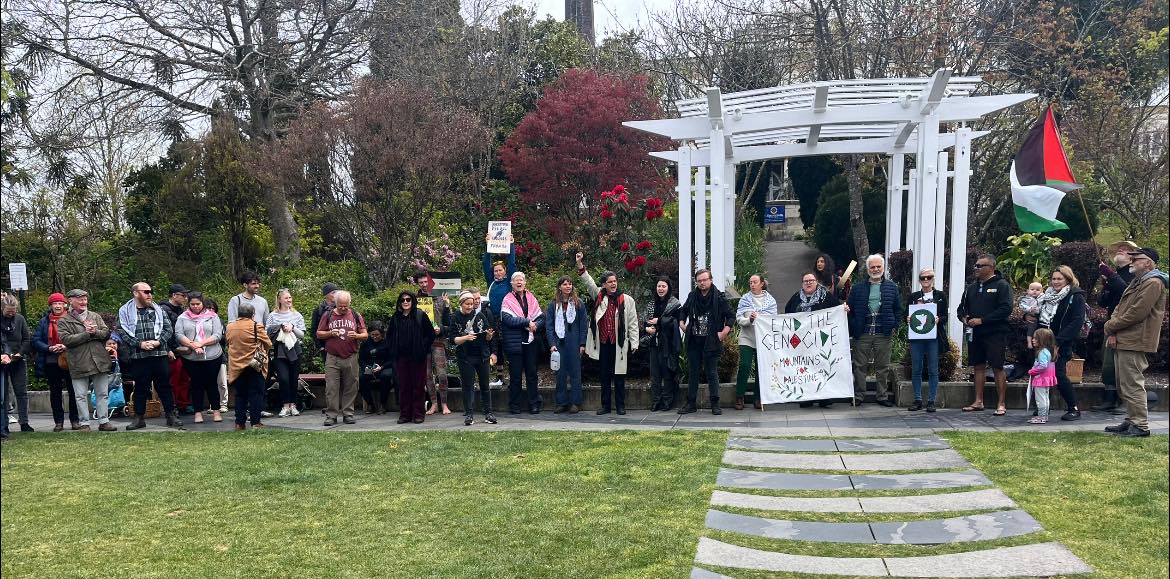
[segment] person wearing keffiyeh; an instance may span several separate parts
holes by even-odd
[[[530,414],[540,414],[542,404],[538,388],[538,378],[536,360],[539,346],[535,339],[537,332],[542,331],[546,322],[545,317],[534,294],[526,289],[526,275],[522,272],[516,272],[511,277],[512,291],[505,296],[501,306],[501,322],[505,353],[509,360],[509,410],[511,414],[520,414],[526,405]],[[525,396],[522,382],[526,382],[527,400]]]
[[[736,314],[736,322],[741,327],[738,340],[739,356],[739,366],[737,375],[735,409],[743,410],[749,374],[756,379],[753,387],[754,405],[756,409],[761,409],[758,369],[754,369],[756,358],[754,324],[759,314],[775,315],[779,313],[775,299],[767,290],[767,283],[760,274],[754,274],[749,277],[749,293],[740,298]]]

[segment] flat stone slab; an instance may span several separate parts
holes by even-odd
[[[809,512],[859,513],[864,512],[858,498],[823,498],[781,497],[754,495],[715,490],[712,494],[711,505],[765,510],[782,511]]]
[[[717,485],[727,487],[779,490],[850,490],[854,488],[848,475],[795,474],[748,471],[720,468],[717,480]]]
[[[1051,542],[945,555],[898,558],[888,558],[884,560],[890,575],[904,577],[959,577],[1052,576],[1090,573],[1094,570],[1060,543]]]
[[[749,449],[794,452],[838,452],[837,444],[833,440],[821,439],[812,440],[806,439],[774,439],[760,438],[730,437],[727,443],[728,447]]]
[[[922,436],[924,437],[848,440],[835,440],[837,450],[843,452],[884,452],[922,450],[949,449],[949,445],[946,441],[936,436]]]
[[[906,522],[842,523],[780,520],[709,510],[705,521],[708,528],[773,539],[842,543],[883,544],[915,544],[926,545],[990,540],[1033,533],[1042,530],[1042,526],[1024,511],[1016,510],[944,519]]]
[[[790,554],[759,550],[726,543],[706,537],[699,537],[698,542],[698,551],[695,555],[695,563],[725,567],[746,568],[759,571],[783,571],[793,573],[848,575],[868,575],[868,577],[886,577],[886,564],[876,557],[866,558],[812,557],[803,554]]]
[[[715,510],[709,510],[706,519],[706,527],[713,529],[739,533],[771,539],[819,542],[872,544],[875,540],[867,523],[833,523],[781,520],[742,515]]]
[[[1060,544],[1053,542],[934,556],[878,558],[840,558],[793,555],[741,547],[702,537],[699,542],[696,563],[733,568],[816,575],[823,574],[854,576],[944,577],[973,577],[1046,576],[1090,573],[1094,570]]]
[[[951,449],[929,451],[854,455],[850,454],[839,455],[847,470],[918,470],[960,468],[969,468],[971,464],[956,451]]]
[[[975,491],[917,496],[895,497],[861,497],[857,499],[863,512],[874,513],[889,513],[898,512],[913,513],[955,511],[1006,508],[1014,508],[1018,505],[999,489],[985,489]]]
[[[854,488],[858,490],[881,490],[894,489],[898,490],[919,489],[932,489],[953,488],[971,486],[989,486],[993,483],[977,470],[972,469],[960,472],[884,475],[853,475],[849,477]]]
[[[769,452],[753,452],[734,450],[727,450],[723,456],[722,463],[739,466],[748,466],[774,468],[829,470],[841,471],[846,470],[841,456],[835,455],[799,454],[792,454]]]
[[[1015,508],[1017,504],[997,488],[973,491],[919,496],[893,497],[864,497],[818,498],[765,496],[714,490],[710,504],[717,506],[727,506],[761,510],[798,512],[875,513],[920,513]]]
[[[733,568],[811,574],[828,574],[848,576],[888,576],[885,564],[881,558],[842,558],[796,555],[765,551],[733,545],[701,536],[695,560],[698,563]]]

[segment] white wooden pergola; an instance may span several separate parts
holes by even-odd
[[[962,328],[954,313],[964,290],[971,141],[988,133],[960,125],[1036,97],[1032,94],[970,96],[981,82],[981,77],[954,77],[942,68],[929,77],[816,82],[724,94],[717,88],[706,88],[706,97],[675,102],[680,118],[626,121],[623,125],[679,141],[677,150],[650,153],[678,165],[680,299],[685,300],[691,286],[692,264],[711,270],[716,286],[725,289],[735,282],[735,164],[810,155],[877,154],[888,155],[888,190],[885,246],[888,254],[903,247],[914,251],[914,271],[931,266],[942,277],[948,196],[951,216],[950,247],[961,248],[951,253],[947,295],[951,308],[949,335],[957,339]],[[939,132],[943,123],[960,124],[954,132]],[[903,205],[908,209],[905,228],[902,222]],[[907,155],[916,161],[908,173]]]

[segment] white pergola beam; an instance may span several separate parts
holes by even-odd
[[[899,102],[866,105],[834,107],[818,114],[812,109],[745,114],[739,119],[724,119],[724,129],[727,134],[739,135],[760,131],[810,126],[816,124],[824,125],[921,122],[922,114],[914,108],[906,109]],[[945,100],[939,103],[935,112],[940,123],[945,123],[976,120],[985,115],[1034,98],[1036,94],[1009,94]],[[625,121],[624,126],[678,140],[688,140],[710,138],[710,120],[706,118],[687,117],[689,118],[642,121]]]
[[[904,148],[917,126],[917,123],[911,122],[904,122],[895,133],[894,146],[897,148]]]
[[[768,145],[742,146],[736,148],[732,161],[737,164],[768,159],[797,157],[815,155],[855,154],[885,154],[890,155],[901,154],[915,151],[917,147],[917,140],[910,140],[902,147],[895,146],[895,137],[884,137],[838,141],[820,141],[814,149],[802,143],[792,143]],[[692,166],[710,166],[710,149],[698,149],[691,152]],[[954,146],[956,139],[954,132],[939,135],[939,148],[949,148]],[[660,151],[650,153],[653,157],[677,163],[678,155],[677,151]],[[990,131],[972,131],[971,139],[987,135]]]
[[[937,69],[919,95],[919,101],[920,105],[919,112],[922,115],[930,115],[940,104],[945,95],[947,87],[952,73],[949,69]]]

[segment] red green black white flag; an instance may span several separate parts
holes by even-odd
[[[1012,164],[1010,174],[1012,197],[1015,208],[1015,216],[1021,230],[1025,232],[1044,232],[1069,228],[1066,224],[1056,219],[1059,206],[1066,193],[1082,187],[1076,183],[1062,147],[1059,132],[1050,106],[1043,116],[1028,133]]]

